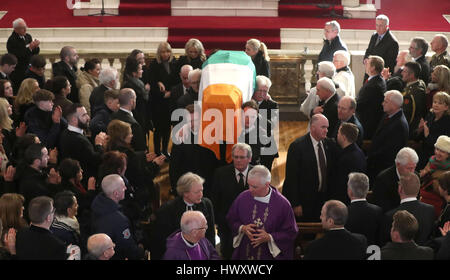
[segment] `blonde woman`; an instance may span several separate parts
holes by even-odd
[[[251,39],[246,42],[245,51],[247,55],[251,57],[256,69],[256,75],[263,75],[270,78],[270,70],[269,63],[270,59],[266,45],[262,42],[256,39]]]
[[[431,81],[428,85],[427,90],[427,107],[428,109],[432,108],[433,98],[434,95],[438,92],[445,92],[450,95],[450,70],[447,66],[443,65],[439,65],[437,66],[436,66],[431,74]]]
[[[180,57],[178,61],[178,70],[177,72],[179,73],[182,66],[187,64],[192,66],[195,70],[196,68],[201,69],[203,63],[206,59],[205,51],[202,43],[198,39],[192,38],[185,44],[185,55],[181,56]]]
[[[177,66],[175,62],[170,44],[166,42],[163,42],[159,44],[156,55],[156,59],[152,61],[150,65],[151,89],[152,100],[151,104],[152,108],[152,119],[155,130],[153,139],[154,143],[154,150],[157,155],[161,154],[161,144],[162,146],[162,154],[169,158],[168,146],[170,135],[171,122],[170,115],[170,104],[171,88],[177,84],[177,79],[178,75],[177,70]]]
[[[38,83],[35,79],[31,78],[26,78],[28,79],[23,80],[18,91],[13,107],[14,109],[16,123],[23,122],[24,120],[24,116],[26,111],[33,106],[33,100],[32,95],[40,89]]]

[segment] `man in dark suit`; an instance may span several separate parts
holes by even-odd
[[[233,250],[232,241],[232,233],[227,222],[226,217],[227,213],[233,202],[240,193],[248,188],[247,179],[248,172],[253,166],[249,164],[252,157],[252,152],[250,146],[244,143],[236,143],[232,149],[232,153],[233,163],[216,169],[212,187],[212,200],[214,207],[214,214],[218,228],[218,234],[220,238],[220,246],[222,258],[227,260],[231,258]]]
[[[106,143],[106,134],[103,132],[99,133],[95,138],[95,147],[84,134],[84,130],[88,128],[90,119],[84,106],[78,103],[74,103],[70,108],[67,114],[68,128],[62,132],[59,144],[59,150],[61,159],[70,158],[78,160],[84,172],[84,176],[83,180],[87,182],[88,177],[96,177],[98,173],[98,167],[102,161],[101,157],[103,153],[103,148]]]
[[[378,245],[381,224],[383,216],[382,209],[376,205],[367,202],[366,198],[369,188],[369,179],[364,173],[350,173],[348,177],[348,196],[351,202],[348,207],[348,217],[345,228],[351,232],[362,234],[366,237],[369,245],[375,244]]]
[[[389,243],[381,249],[381,260],[430,260],[434,259],[434,253],[432,248],[423,246],[418,246],[414,241],[414,237],[418,231],[419,225],[417,220],[412,214],[405,210],[399,210],[394,215],[390,234],[392,242]]]
[[[33,40],[31,35],[27,33],[27,26],[25,22],[22,18],[18,18],[13,21],[13,31],[7,41],[7,45],[6,45],[8,53],[13,54],[17,59],[17,64],[14,71],[11,74],[11,79],[13,82],[13,89],[16,94],[22,81],[23,81],[25,72],[28,66],[31,56],[39,54],[40,50],[39,45],[40,45],[40,41],[36,39]]]
[[[369,56],[374,55],[382,57],[385,63],[385,66],[388,67],[391,74],[393,73],[396,63],[396,59],[399,49],[399,45],[397,40],[394,35],[390,32],[389,23],[389,18],[385,15],[378,15],[376,18],[376,32],[371,37],[368,47],[365,52],[364,59],[366,60]],[[363,80],[366,80],[368,76],[367,72]]]
[[[418,78],[423,81],[424,81],[427,86],[430,79],[431,72],[430,74],[430,65],[425,56],[427,52],[428,48],[428,44],[424,38],[418,37],[414,37],[410,43],[409,50],[409,52],[414,61],[420,64],[421,68],[420,74]]]
[[[400,210],[406,210],[415,216],[418,222],[419,227],[414,239],[417,244],[423,245],[430,239],[434,226],[435,217],[434,208],[432,205],[426,204],[417,200],[417,196],[420,188],[420,181],[418,176],[414,173],[409,172],[401,176],[398,185],[398,191],[401,201],[398,207],[386,213],[384,218],[383,227],[381,238],[381,245],[385,244],[389,239],[389,230],[392,224],[394,214]]]
[[[357,104],[355,99],[350,96],[344,96],[339,100],[337,109],[338,115],[338,121],[337,125],[330,138],[337,139],[338,129],[342,123],[351,123],[356,125],[358,129],[358,133],[356,143],[360,147],[362,147],[364,134],[364,130],[360,122],[356,116],[355,112]]]
[[[380,74],[384,67],[384,62],[382,58],[378,56],[370,56],[365,65],[365,70],[368,75],[367,81],[364,84],[358,93],[357,102],[356,114],[362,125],[364,130],[364,139],[371,139],[377,127],[377,126],[383,115],[383,111],[382,104],[384,96],[383,95],[386,90],[386,83]]]
[[[126,122],[130,124],[131,126],[133,137],[131,143],[131,145],[135,151],[147,151],[146,136],[141,126],[133,116],[132,110],[134,110],[136,106],[136,95],[133,89],[129,88],[124,88],[120,90],[119,96],[119,100],[120,106],[119,111],[115,112],[111,117],[111,120],[117,119]]]
[[[325,61],[333,61],[333,56],[335,52],[339,50],[343,50],[347,51],[347,47],[345,43],[339,38],[340,27],[339,23],[334,20],[325,23],[324,32],[324,43],[321,51],[319,54],[318,62]]]
[[[215,245],[215,222],[213,206],[212,202],[207,198],[203,196],[203,187],[204,179],[196,174],[190,172],[181,176],[177,182],[177,191],[179,196],[163,205],[156,213],[156,218],[154,224],[151,241],[151,253],[152,259],[162,259],[164,253],[166,249],[166,241],[167,237],[180,228],[180,221],[184,212],[192,210],[197,211],[201,211],[204,215],[207,221],[207,228],[205,236],[214,247]]]
[[[193,70],[192,66],[187,64],[182,66],[179,74],[181,81],[182,82],[178,84],[171,89],[171,93],[169,101],[170,114],[172,115],[172,114],[178,107],[177,102],[180,97],[186,95],[190,86],[190,85],[188,77],[189,72]],[[173,119],[172,121],[172,125],[174,126],[180,122],[179,120],[174,121]]]
[[[400,198],[398,192],[398,185],[399,177],[409,172],[414,172],[419,159],[417,153],[412,149],[408,147],[404,147],[398,152],[395,159],[395,165],[392,166],[380,172],[376,177],[372,186],[372,193],[371,202],[381,207],[384,213],[397,207],[400,203]]]
[[[99,75],[99,79],[100,85],[94,88],[89,98],[89,101],[91,110],[90,115],[92,119],[94,117],[97,110],[103,107],[104,101],[104,92],[108,90],[112,90],[116,88],[118,81],[118,74],[116,68],[106,68],[102,69]]]
[[[16,57],[12,54],[4,54],[4,55],[0,57],[0,79],[10,80],[10,75],[14,70],[15,69],[18,62]]]
[[[288,199],[298,220],[308,222],[319,221],[321,207],[327,196],[328,183],[331,180],[330,175],[333,168],[335,144],[332,140],[326,138],[328,127],[328,120],[323,114],[316,114],[311,118],[310,125],[310,132],[291,143],[288,150],[286,165],[286,175],[282,191],[284,196]]]
[[[258,105],[258,109],[260,118],[257,120],[261,121],[260,125],[267,131],[267,136],[272,138],[271,139],[269,146],[265,146],[261,148],[261,157],[260,155],[261,164],[267,167],[271,171],[273,162],[275,158],[279,157],[278,150],[273,132],[278,125],[279,113],[279,108],[277,102],[269,98],[268,93],[272,84],[272,83],[268,77],[262,75],[256,76],[256,81],[257,87],[252,97],[252,99],[256,101]]]
[[[327,118],[329,122],[329,126],[328,130],[327,137],[331,137],[333,132],[336,128],[338,121],[338,116],[337,111],[338,103],[340,98],[336,91],[335,85],[333,81],[326,77],[322,77],[324,78],[319,79],[316,86],[317,91],[316,93],[320,100],[318,106],[313,109],[312,114],[316,114],[321,113]]]
[[[71,85],[71,93],[66,97],[74,103],[79,102],[78,89],[76,84],[77,76],[77,65],[79,58],[79,56],[75,48],[70,46],[64,46],[60,52],[60,59],[62,60],[56,63],[53,63],[52,68],[53,77],[60,76],[65,76],[69,81]]]
[[[402,110],[403,101],[403,97],[401,93],[395,90],[385,92],[385,98],[383,102],[383,109],[385,113],[384,119],[381,120],[372,140],[367,159],[368,176],[372,180],[383,170],[389,167],[392,163],[399,150],[406,146],[408,140],[409,132],[408,124]]]
[[[367,241],[366,237],[360,234],[350,232],[344,228],[348,215],[347,207],[342,202],[335,200],[328,200],[323,206],[320,215],[322,226],[326,231],[325,235],[321,238],[313,241],[306,247],[304,258],[306,260],[361,260],[365,259],[366,255]]]
[[[360,148],[355,144],[356,138],[357,140],[358,129],[356,125],[349,123],[343,123],[338,130],[337,141],[341,149],[339,151],[336,163],[336,167],[333,171],[335,172],[334,179],[330,186],[329,198],[339,200],[348,205],[350,201],[348,200],[347,191],[347,187],[348,175],[353,172],[366,172],[366,159],[364,154]]]
[[[198,101],[198,95],[201,76],[202,73],[200,69],[195,69],[191,71],[190,71],[188,75],[188,78],[190,87],[187,92],[187,93],[182,96],[179,97],[177,101],[177,108],[185,108],[187,105],[194,104],[195,101]]]

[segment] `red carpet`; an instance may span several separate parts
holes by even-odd
[[[121,0],[119,7],[119,14],[123,16],[137,15],[148,16],[171,16],[171,7],[170,0]]]

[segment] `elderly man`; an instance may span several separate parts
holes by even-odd
[[[328,130],[327,137],[331,137],[332,133],[336,130],[336,128],[338,121],[337,111],[338,104],[340,97],[336,92],[336,88],[334,82],[330,79],[326,77],[319,79],[316,86],[317,91],[316,93],[320,100],[318,106],[314,108],[311,114],[323,114],[327,118],[329,122],[329,126]]]
[[[366,253],[367,241],[366,237],[360,234],[350,232],[344,228],[348,215],[348,209],[342,202],[335,200],[328,200],[323,206],[321,212],[321,220],[322,226],[326,231],[325,235],[321,238],[313,241],[307,246],[304,257],[305,260],[361,260],[365,259]]]
[[[288,150],[286,164],[286,174],[283,189],[283,194],[290,202],[298,219],[307,222],[318,221],[320,214],[320,208],[326,198],[329,179],[333,166],[333,154],[335,154],[335,144],[331,140],[326,138],[328,127],[328,120],[323,114],[316,114],[311,118],[310,125],[310,132],[291,143]]]
[[[418,231],[414,238],[415,242],[420,245],[424,245],[430,238],[434,228],[435,212],[433,206],[416,200],[420,189],[420,179],[415,173],[407,172],[401,176],[398,185],[398,193],[400,197],[400,205],[396,208],[389,211],[385,214],[384,225],[381,238],[381,245],[384,245],[389,239],[389,230],[391,227],[394,214],[400,210],[406,210],[412,214],[417,219],[419,227]]]
[[[146,252],[138,245],[131,227],[129,219],[121,212],[119,202],[125,198],[125,194],[126,186],[121,176],[116,174],[112,174],[103,178],[101,184],[102,192],[96,196],[91,205],[93,230],[94,233],[104,233],[111,237],[112,241],[116,244],[115,250],[116,252],[112,258],[113,259],[122,260],[126,259],[133,260],[145,258]]]
[[[177,99],[177,108],[185,108],[186,106],[190,104],[194,104],[195,101],[198,101],[198,97],[200,82],[202,71],[199,69],[195,69],[191,71],[190,71],[188,75],[188,79],[190,87],[187,92],[187,93]]]
[[[250,163],[252,156],[252,151],[249,145],[244,143],[236,143],[232,149],[232,153],[233,163],[219,168],[215,170],[212,192],[212,199],[214,207],[216,222],[218,226],[218,232],[220,239],[220,244],[221,254],[223,259],[230,259],[233,251],[231,229],[230,229],[226,220],[226,215],[236,197],[242,192],[248,189],[247,179],[249,170],[253,167]]]
[[[353,74],[349,66],[350,62],[350,55],[347,51],[339,50],[334,53],[333,58],[333,63],[336,68],[336,74],[333,79],[337,83],[340,85],[337,91],[340,97],[346,96],[355,97],[355,79]]]
[[[448,46],[448,38],[443,34],[436,34],[430,43],[431,49],[431,50],[435,52],[435,53],[432,57],[430,63],[430,67],[432,71],[437,65],[444,65],[450,68],[450,56],[446,50]]]
[[[14,70],[15,69],[18,62],[16,57],[12,54],[4,54],[4,55],[0,57],[0,79],[3,79],[10,80],[10,75]]]
[[[257,86],[253,95],[252,99],[256,101],[258,105],[259,111],[260,120],[266,122],[266,124],[260,124],[267,132],[267,136],[271,138],[271,142],[269,146],[263,146],[261,149],[261,154],[260,156],[261,164],[265,166],[270,170],[272,169],[272,164],[275,158],[279,157],[278,150],[275,139],[274,131],[278,125],[279,115],[279,107],[277,102],[271,99],[268,93],[272,84],[271,80],[265,76],[260,75],[256,77],[256,84]]]
[[[311,111],[316,107],[317,107],[320,101],[319,97],[317,95],[317,87],[312,87],[306,98],[300,106],[300,110],[309,120],[311,115]],[[323,61],[318,63],[318,67],[317,74],[319,79],[326,77],[332,80],[336,73],[336,69],[333,63],[328,61]],[[334,87],[339,87],[336,83]]]
[[[423,246],[419,246],[414,242],[414,238],[418,232],[419,226],[417,219],[412,214],[405,210],[400,210],[395,213],[393,217],[392,228],[391,226],[390,234],[392,242],[389,243],[381,249],[381,260],[434,260],[434,253],[432,248]]]
[[[91,109],[90,115],[93,119],[97,110],[98,110],[103,106],[104,102],[104,93],[108,90],[113,90],[117,88],[118,82],[118,74],[116,68],[103,68],[99,75],[99,80],[100,84],[98,87],[94,88],[89,98],[90,107]]]
[[[207,221],[202,212],[198,211],[188,211],[183,213],[180,223],[181,230],[175,232],[167,238],[167,249],[163,258],[165,260],[216,260],[220,259],[213,245],[205,237],[205,233],[208,228]]]
[[[111,239],[107,234],[101,233],[96,234],[92,235],[88,238],[87,244],[88,255],[84,259],[91,260],[109,260],[115,253],[115,245]]]
[[[362,126],[355,114],[356,106],[357,106],[356,101],[353,97],[347,96],[343,96],[339,101],[337,109],[338,115],[338,122],[335,129],[332,133],[330,138],[337,138],[338,129],[342,123],[351,123],[356,125],[358,129],[358,133],[356,143],[362,148],[364,131]]]
[[[11,79],[13,82],[13,89],[16,94],[24,77],[25,72],[28,67],[30,60],[31,56],[39,54],[40,50],[39,45],[40,45],[40,41],[36,39],[33,40],[31,35],[27,31],[27,26],[25,22],[22,18],[18,18],[13,21],[13,31],[7,41],[6,45],[8,53],[13,54],[17,59],[17,64],[14,71],[11,74]]]
[[[426,102],[426,86],[424,82],[419,79],[420,65],[416,62],[408,62],[403,69],[402,74],[402,79],[406,86],[404,89],[403,98],[404,98],[403,107],[402,106],[407,122],[408,120],[410,138],[418,134],[416,131],[419,125],[421,119],[425,117],[427,113]]]
[[[348,229],[351,232],[362,234],[366,237],[369,245],[374,244],[378,244],[380,230],[383,214],[382,209],[378,206],[367,202],[366,198],[369,190],[369,178],[363,173],[350,173],[348,177],[348,184],[347,193],[351,203],[348,206],[348,218],[344,228]]]
[[[376,32],[372,35],[367,49],[364,56],[365,62],[368,57],[374,55],[382,57],[385,63],[385,65],[391,73],[393,73],[395,65],[396,58],[399,50],[399,45],[397,40],[394,35],[390,32],[389,23],[389,18],[385,15],[378,15],[376,18]],[[367,72],[363,80],[366,80],[368,74]]]
[[[70,46],[64,46],[60,52],[60,59],[62,60],[56,63],[53,63],[52,68],[53,77],[60,76],[65,76],[69,81],[71,85],[71,93],[66,97],[74,103],[79,102],[78,89],[76,84],[77,76],[77,65],[79,58],[79,56],[75,48]]]
[[[403,95],[399,92],[394,90],[386,92],[384,100],[382,104],[384,113],[385,113],[384,117],[380,122],[374,134],[368,154],[367,162],[368,172],[368,177],[372,180],[383,170],[390,166],[399,150],[406,146],[409,134],[409,127],[402,109],[403,103]]]
[[[318,62],[325,61],[333,61],[333,55],[336,51],[341,50],[347,51],[347,47],[345,43],[340,39],[339,35],[340,29],[340,25],[337,21],[333,20],[325,23],[324,32],[324,43],[321,51],[318,58]]]
[[[232,231],[234,252],[231,259],[238,260],[284,260],[293,259],[293,243],[297,235],[298,230],[293,211],[290,204],[285,197],[280,194],[276,189],[270,185],[271,175],[268,169],[262,165],[258,165],[248,172],[248,181],[249,189],[241,193],[233,203],[226,217]]]
[[[189,78],[189,71],[190,73],[193,69],[191,65],[186,64],[182,66],[180,71],[179,76],[182,82],[178,84],[171,89],[170,104],[170,108],[171,114],[175,109],[179,108],[177,106],[177,102],[180,97],[188,93],[190,86],[188,76]]]
[[[367,80],[358,93],[357,102],[356,114],[364,129],[364,139],[371,139],[383,115],[383,109],[382,105],[383,100],[383,96],[386,90],[386,83],[380,74],[384,67],[384,59],[378,56],[369,56],[369,57],[365,65],[365,71],[368,76]]]
[[[397,191],[398,183],[400,177],[408,172],[414,172],[419,159],[417,154],[412,148],[405,147],[398,152],[395,159],[395,164],[379,173],[372,186],[372,200],[371,202],[379,206],[386,212],[398,206],[400,202],[400,198]]]
[[[430,65],[425,56],[428,50],[428,44],[424,38],[420,37],[416,37],[411,40],[409,48],[409,53],[415,62],[419,63],[421,67],[421,71],[419,76],[418,78],[424,81],[427,86],[431,76],[430,68]]]
[[[194,210],[201,211],[206,218],[207,224],[206,237],[213,246],[215,246],[215,220],[212,202],[207,198],[203,196],[203,184],[205,180],[201,177],[191,172],[188,172],[180,177],[177,183],[177,188],[178,196],[174,199],[161,206],[156,213],[156,218],[153,232],[151,249],[152,259],[161,259],[166,249],[166,239],[173,233],[178,230],[179,230],[181,218],[184,212]]]

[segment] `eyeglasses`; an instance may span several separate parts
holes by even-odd
[[[205,227],[197,228],[193,229],[196,230],[207,230],[208,228],[207,224]]]
[[[241,159],[241,160],[249,158],[246,156],[232,156],[232,158],[237,159]]]

